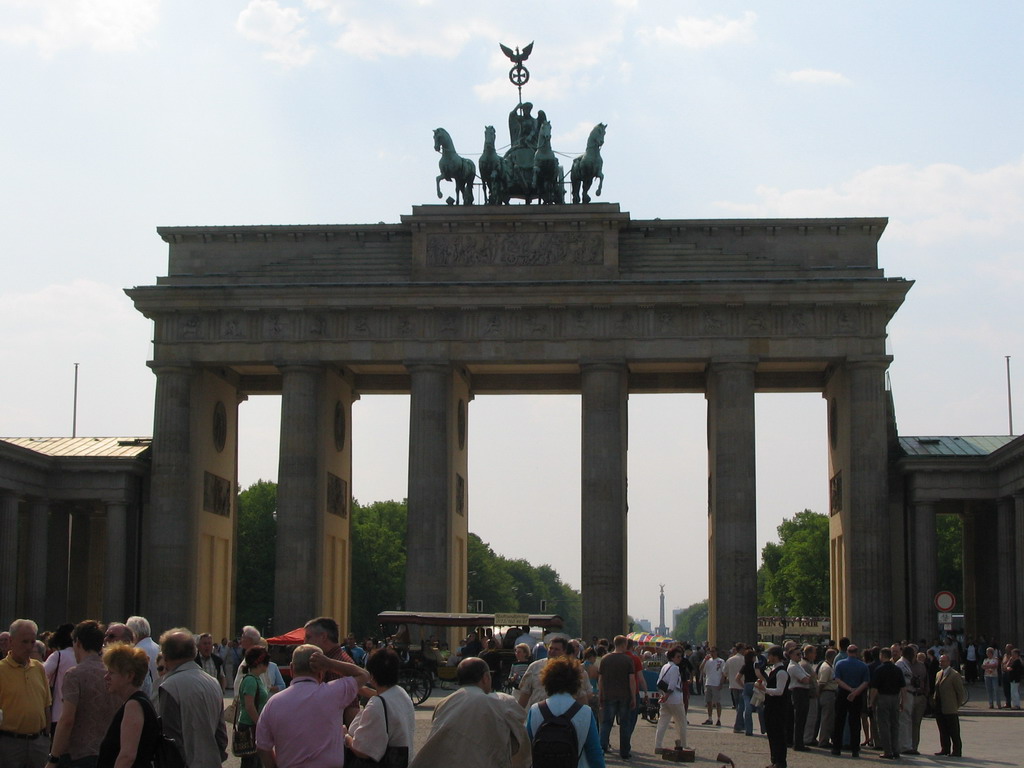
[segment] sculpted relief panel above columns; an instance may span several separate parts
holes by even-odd
[[[662,304],[656,305],[594,305],[582,307],[518,306],[451,308],[375,308],[346,310],[210,312],[165,315],[157,318],[157,341],[164,343],[259,343],[317,341],[354,342],[425,340],[433,341],[622,339],[723,338],[794,338],[871,336],[884,333],[886,314],[879,306],[755,305],[705,307]]]
[[[519,266],[575,265],[586,264],[600,265],[604,262],[603,237],[600,233],[568,232],[527,232],[496,235],[478,234],[431,234],[426,237],[426,265],[432,267]]]

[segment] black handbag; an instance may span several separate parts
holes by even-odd
[[[364,757],[360,757],[350,750],[346,748],[345,764],[346,768],[407,768],[409,760],[408,747],[389,746],[385,750],[384,754],[379,761]],[[384,711],[385,729],[390,741],[390,735],[386,702],[382,697],[378,696]]]
[[[257,753],[255,736],[255,728],[244,724],[239,726],[238,721],[241,702],[236,702],[233,723],[232,746],[232,754],[237,757],[246,757],[255,755]]]

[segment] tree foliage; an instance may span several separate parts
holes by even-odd
[[[705,599],[688,607],[676,615],[673,629],[671,635],[675,640],[697,643],[703,642],[708,636],[709,601]]]
[[[363,506],[353,499],[350,530],[351,552],[351,591],[350,628],[359,638],[379,633],[376,617],[381,610],[404,610],[406,558],[407,505],[405,501],[379,501]]]
[[[351,563],[351,600],[350,627],[341,628],[362,637],[377,635],[376,615],[383,610],[404,610],[406,566],[407,505],[405,501],[379,501],[364,505],[353,499],[350,519]],[[538,613],[544,600],[547,613],[557,613],[565,619],[565,631],[578,636],[581,624],[581,594],[563,582],[557,572],[548,565],[534,566],[524,559],[510,559],[497,554],[475,534],[470,533],[467,545],[468,595],[471,602],[482,601],[483,612]],[[273,614],[276,531],[276,483],[260,481],[239,494],[238,558],[239,562],[235,616],[237,628],[249,623],[264,631],[270,624]]]
[[[758,587],[759,591],[758,612],[762,615],[795,616],[826,616],[829,612],[829,516],[804,509],[791,519],[787,518],[778,526],[779,542],[766,544],[762,550],[762,565],[758,572]]]
[[[263,631],[267,630],[273,615],[274,581],[276,558],[276,505],[277,483],[260,480],[238,494],[237,565],[235,617],[235,628],[237,632],[243,625],[252,625]]]
[[[952,514],[941,514],[936,516],[937,557],[938,563],[937,585],[939,590],[948,590],[955,595],[959,610],[963,611],[963,521],[960,515]]]

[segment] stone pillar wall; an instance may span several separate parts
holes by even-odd
[[[589,363],[581,366],[582,415],[582,486],[581,490],[582,586],[582,630],[585,637],[596,635],[609,638],[629,630],[625,623],[627,612],[627,458],[628,432],[628,375],[625,363]]]
[[[751,642],[757,635],[757,568],[756,509],[754,377],[756,360],[728,361],[718,360],[710,364],[707,375],[709,475],[709,640],[721,648],[741,640]]]
[[[129,615],[125,603],[125,590],[127,566],[127,504],[114,502],[106,504],[106,555],[104,580],[103,616],[110,620]]]
[[[914,542],[912,547],[913,557],[912,563],[915,588],[913,594],[913,624],[911,638],[915,641],[922,638],[931,640],[937,631],[936,612],[934,605],[934,596],[938,590],[937,567],[937,551],[936,514],[935,505],[930,502],[916,502],[914,506]]]
[[[68,510],[62,506],[56,506],[50,510],[50,524],[47,542],[48,546],[46,574],[46,612],[44,620],[47,627],[55,627],[74,618],[68,612],[69,547],[70,517]]]
[[[464,611],[466,607],[466,556],[468,519],[465,465],[468,388],[448,363],[406,363],[411,377],[408,505],[406,609],[425,611]],[[462,488],[458,488],[457,474],[462,477]],[[464,412],[459,417],[460,401]]]
[[[1007,637],[1016,639],[1017,644],[1024,643],[1024,494],[1014,494],[1013,499],[1013,507],[1014,527],[1012,543],[1012,550],[1014,557],[1013,585],[1017,599],[1017,608],[1015,618],[1015,624]]]
[[[288,631],[317,616],[317,592],[315,581],[306,569],[314,567],[316,559],[315,543],[311,540],[317,530],[317,483],[318,451],[317,435],[321,388],[324,371],[320,366],[282,366],[282,391],[280,448],[277,502],[277,531],[275,589],[275,627]]]
[[[50,503],[45,499],[36,499],[29,506],[29,536],[26,567],[25,613],[39,624],[46,615],[46,601],[49,513]]]
[[[157,367],[153,368],[157,376],[152,456],[150,505],[144,524],[143,549],[145,553],[141,608],[156,632],[191,621],[193,596],[195,592],[195,510],[191,504],[192,495],[190,414],[193,371],[185,366]]]
[[[841,408],[840,429],[847,437],[839,440],[843,443],[842,518],[842,530],[846,560],[844,577],[848,580],[846,614],[842,624],[843,632],[862,645],[891,642],[893,627],[893,578],[887,515],[887,493],[888,487],[887,454],[886,401],[884,377],[890,359],[848,360],[844,366],[846,403]]]
[[[8,492],[0,492],[0,529],[5,533],[0,538],[0,626],[7,627],[14,619],[18,618],[17,589],[18,581],[19,509],[18,497]]]
[[[977,539],[976,532],[978,528],[974,506],[971,502],[964,502],[962,518],[963,529],[962,542],[963,590],[963,604],[956,609],[964,614],[964,628],[967,635],[976,636],[979,632],[979,607],[977,597],[977,586],[979,579],[976,543]]]

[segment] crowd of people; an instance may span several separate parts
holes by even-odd
[[[603,768],[616,727],[618,757],[632,758],[632,736],[642,703],[655,697],[660,705],[654,752],[687,749],[690,698],[703,695],[701,726],[721,727],[723,708],[734,707],[734,733],[767,735],[772,768],[787,768],[787,750],[829,749],[833,755],[876,748],[885,759],[918,754],[922,719],[934,716],[943,755],[963,755],[958,712],[966,700],[965,681],[984,681],[990,708],[1019,708],[1024,669],[1019,650],[951,641],[861,649],[844,637],[837,644],[734,645],[726,655],[714,647],[679,644],[653,651],[640,649],[624,636],[587,642],[555,634],[542,641],[525,628],[483,640],[474,633],[448,658],[437,648],[421,648],[424,658],[454,665],[458,689],[435,706],[429,736],[416,750],[414,705],[398,680],[411,648],[398,637],[393,644],[342,638],[335,619],[316,617],[304,625],[304,642],[292,651],[288,685],[257,628],[245,626],[236,642],[176,627],[153,639],[146,618],[137,616],[105,626],[92,619],[42,634],[32,620],[18,619],[0,638],[0,768],[42,768],[50,764],[78,768],[151,766],[158,752],[192,768],[217,768],[232,749],[244,768],[339,768],[344,766],[524,768],[557,765]],[[225,713],[224,701],[230,689],[234,702]],[[664,746],[669,732],[674,731],[674,745]]]

